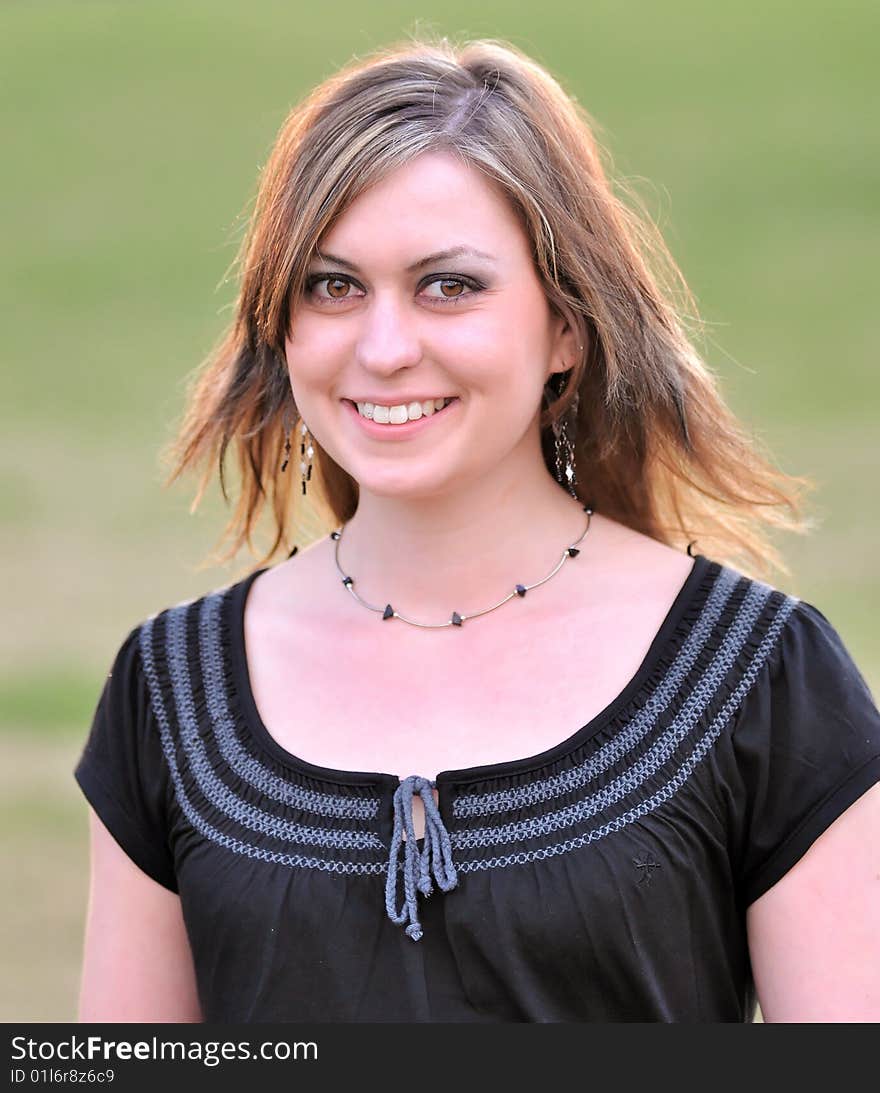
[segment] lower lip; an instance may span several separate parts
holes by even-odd
[[[432,427],[436,423],[454,415],[461,400],[456,398],[446,406],[432,415],[423,415],[420,419],[398,424],[380,424],[364,417],[360,414],[355,404],[347,400],[343,400],[346,409],[368,436],[384,440],[405,440],[416,436]]]

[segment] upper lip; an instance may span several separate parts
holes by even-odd
[[[427,394],[425,395],[389,396],[364,396],[351,398],[348,400],[357,403],[368,403],[388,406],[403,405],[408,405],[414,402],[422,403],[437,398],[453,398],[457,396],[451,396],[439,394]]]

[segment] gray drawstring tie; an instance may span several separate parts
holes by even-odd
[[[391,921],[399,925],[409,922],[405,930],[406,935],[417,941],[424,935],[418,917],[416,889],[428,898],[433,890],[431,872],[441,890],[448,891],[456,887],[458,879],[452,859],[451,840],[441,818],[432,793],[436,783],[420,776],[412,775],[403,780],[395,792],[393,800],[394,818],[386,885],[386,910]],[[416,841],[412,812],[412,802],[415,792],[421,796],[425,811],[425,827],[424,848],[420,851]],[[405,900],[400,911],[395,910],[398,863],[401,845],[404,849],[403,876]],[[406,829],[406,841],[402,836],[404,824]]]

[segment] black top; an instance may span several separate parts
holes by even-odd
[[[880,712],[840,636],[817,607],[699,555],[636,675],[601,713],[556,746],[530,758],[437,774],[439,812],[434,808],[429,771],[403,781],[387,773],[339,771],[307,763],[279,746],[261,722],[249,684],[242,626],[246,595],[263,568],[224,589],[162,611],[133,628],[117,652],[74,776],[97,813],[132,860],[159,883],[180,895],[206,1021],[751,1021],[756,1003],[745,929],[745,909],[788,871],[835,818],[880,778]],[[410,823],[414,791],[426,799],[426,837],[401,841],[400,829]]]

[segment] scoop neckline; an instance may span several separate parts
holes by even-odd
[[[546,766],[569,753],[600,731],[641,688],[674,638],[680,620],[703,587],[704,579],[712,566],[719,567],[703,554],[696,554],[691,568],[654,637],[642,662],[620,692],[601,710],[586,723],[557,744],[530,756],[467,768],[447,769],[429,777],[435,785],[458,784],[516,775]],[[317,780],[343,785],[374,786],[397,786],[402,782],[397,774],[337,769],[311,763],[284,748],[268,730],[257,707],[250,681],[244,630],[244,617],[248,595],[255,580],[271,567],[266,566],[256,570],[232,587],[226,600],[223,624],[227,629],[234,686],[240,714],[255,744],[284,767]]]

